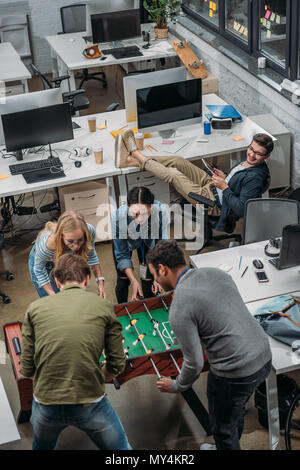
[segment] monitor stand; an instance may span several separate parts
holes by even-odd
[[[16,160],[19,161],[23,160],[23,154],[22,150],[18,150],[14,152]]]
[[[174,137],[174,135],[176,132],[176,130],[174,129],[169,129],[160,131],[159,130],[159,134],[162,139],[168,139],[172,137]]]

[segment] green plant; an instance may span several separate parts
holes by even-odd
[[[155,24],[159,28],[163,28],[167,27],[167,24],[169,17],[174,24],[175,22],[174,16],[177,8],[181,3],[181,2],[177,0],[144,0],[143,6],[148,12],[150,17]]]

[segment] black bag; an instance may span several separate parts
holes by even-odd
[[[300,339],[300,298],[292,295],[282,295],[271,301],[257,310],[254,316],[268,335],[286,344],[291,346],[293,342]]]

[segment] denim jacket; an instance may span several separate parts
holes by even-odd
[[[158,240],[168,240],[169,213],[166,207],[160,202],[155,200],[151,207],[151,214],[147,221],[141,225],[137,225],[129,213],[129,208],[126,203],[120,207],[112,217],[112,226],[113,244],[114,252],[117,263],[117,267],[121,272],[128,268],[133,268],[131,257],[133,250],[138,248],[142,240],[145,245],[150,249],[154,247]]]

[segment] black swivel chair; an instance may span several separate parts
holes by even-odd
[[[6,277],[6,281],[7,279],[9,281],[14,279],[14,275],[10,272],[6,270],[4,271],[0,271],[0,275],[2,276],[2,275]],[[0,296],[5,304],[6,304],[10,303],[11,299],[2,291],[0,289]],[[4,238],[2,234],[0,232],[0,250],[3,249],[4,245]]]
[[[86,4],[73,4],[66,6],[60,8],[61,19],[62,25],[62,33],[86,32]],[[76,75],[76,78],[82,78],[80,83],[79,88],[80,89],[85,81],[92,80],[97,80],[103,84],[103,88],[107,88],[107,82],[106,77],[104,72],[98,72],[90,73],[86,67],[82,72]]]
[[[78,111],[86,109],[90,106],[90,102],[88,98],[83,94],[86,92],[82,89],[79,89],[68,92],[62,92],[63,102],[69,102],[71,107],[73,115]],[[41,79],[43,84],[44,89],[59,88],[62,81],[70,78],[69,75],[65,75],[48,80],[46,76],[42,74],[34,64],[29,64],[34,74],[38,75]]]

